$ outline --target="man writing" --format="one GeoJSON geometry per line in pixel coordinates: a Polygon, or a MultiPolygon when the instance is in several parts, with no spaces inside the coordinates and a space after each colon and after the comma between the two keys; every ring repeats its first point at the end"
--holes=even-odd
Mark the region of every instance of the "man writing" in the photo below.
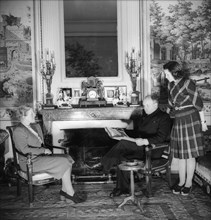
{"type": "MultiPolygon", "coordinates": [[[[161,111],[158,107],[158,97],[155,95],[149,95],[144,98],[143,103],[144,111],[141,117],[136,121],[137,125],[137,128],[134,134],[134,138],[132,137],[124,137],[103,157],[101,162],[105,173],[108,173],[113,166],[115,165],[119,165],[122,161],[133,159],[144,160],[144,146],[151,144],[156,144],[161,143],[168,140],[170,134],[171,126],[171,120],[168,114],[161,111]]],[[[127,172],[123,172],[119,170],[118,166],[117,167],[117,179],[116,188],[113,189],[111,196],[117,196],[129,193],[129,187],[130,181],[128,177],[127,172]]],[[[157,153],[157,155],[153,155],[153,159],[161,157],[162,151],[157,153]]]]}

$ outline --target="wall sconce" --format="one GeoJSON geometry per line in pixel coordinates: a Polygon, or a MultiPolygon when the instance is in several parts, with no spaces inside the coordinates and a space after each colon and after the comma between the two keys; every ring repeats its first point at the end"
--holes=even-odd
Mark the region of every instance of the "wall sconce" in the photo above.
{"type": "Polygon", "coordinates": [[[137,83],[137,78],[141,71],[141,56],[140,52],[138,52],[136,53],[134,48],[132,48],[132,50],[130,54],[130,56],[128,52],[126,52],[125,57],[125,66],[127,71],[130,76],[132,84],[132,91],[133,89],[131,96],[131,104],[134,105],[138,105],[139,103],[139,93],[136,89],[137,83]]]}
{"type": "Polygon", "coordinates": [[[44,106],[49,107],[53,107],[54,109],[53,100],[53,94],[51,93],[51,89],[52,79],[55,72],[55,68],[56,68],[54,52],[49,52],[49,49],[46,49],[45,52],[44,57],[45,58],[41,57],[40,62],[40,72],[44,80],[46,81],[47,89],[45,104],[44,106]]]}

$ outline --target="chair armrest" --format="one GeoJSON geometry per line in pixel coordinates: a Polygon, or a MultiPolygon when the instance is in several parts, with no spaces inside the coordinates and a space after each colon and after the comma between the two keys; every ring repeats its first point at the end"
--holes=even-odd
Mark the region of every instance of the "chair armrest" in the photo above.
{"type": "Polygon", "coordinates": [[[167,157],[169,157],[171,159],[169,156],[170,153],[169,142],[162,142],[164,143],[155,144],[147,145],[145,148],[146,157],[145,158],[145,167],[147,171],[150,171],[152,167],[152,158],[153,152],[157,150],[162,149],[168,148],[168,152],[164,153],[165,151],[164,149],[161,157],[161,158],[165,156],[162,155],[167,154],[166,158],[167,157]]]}
{"type": "Polygon", "coordinates": [[[146,152],[149,151],[160,149],[165,148],[169,146],[169,142],[162,142],[164,143],[155,144],[151,144],[146,146],[145,149],[146,152]]]}
{"type": "Polygon", "coordinates": [[[59,138],[58,143],[68,143],[68,140],[64,139],[60,139],[59,138]]]}
{"type": "Polygon", "coordinates": [[[64,154],[67,154],[68,152],[68,148],[67,147],[57,146],[52,146],[53,149],[59,149],[64,151],[64,154]]]}
{"type": "Polygon", "coordinates": [[[51,150],[53,154],[53,149],[58,149],[63,150],[64,154],[67,154],[68,152],[68,148],[67,147],[59,146],[55,146],[47,144],[46,144],[43,146],[51,150]]]}

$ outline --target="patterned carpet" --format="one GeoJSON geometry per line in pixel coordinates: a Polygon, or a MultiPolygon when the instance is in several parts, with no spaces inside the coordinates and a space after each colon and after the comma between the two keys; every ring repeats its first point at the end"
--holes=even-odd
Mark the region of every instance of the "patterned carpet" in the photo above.
{"type": "MultiPolygon", "coordinates": [[[[203,192],[201,188],[194,184],[192,193],[186,197],[179,195],[173,195],[170,190],[166,182],[160,178],[154,178],[153,183],[153,197],[148,198],[143,195],[138,197],[143,207],[144,213],[136,206],[130,202],[121,208],[118,208],[118,206],[126,196],[121,196],[117,198],[110,198],[109,195],[115,184],[94,184],[74,185],[74,189],[82,191],[86,191],[88,198],[86,202],[72,205],[62,201],[60,201],[58,193],[60,189],[60,185],[52,185],[48,188],[43,186],[35,188],[35,199],[33,208],[29,208],[28,203],[28,194],[26,185],[22,188],[22,196],[18,198],[16,196],[16,186],[9,187],[5,185],[0,185],[0,219],[4,220],[7,219],[40,219],[60,219],[89,220],[93,219],[104,220],[108,220],[112,219],[118,220],[122,219],[133,220],[141,219],[145,220],[154,219],[159,219],[163,220],[168,219],[179,219],[181,220],[186,219],[190,220],[195,219],[199,220],[204,219],[211,219],[211,198],[203,192]]],[[[144,192],[144,184],[143,182],[136,187],[144,192]]]]}

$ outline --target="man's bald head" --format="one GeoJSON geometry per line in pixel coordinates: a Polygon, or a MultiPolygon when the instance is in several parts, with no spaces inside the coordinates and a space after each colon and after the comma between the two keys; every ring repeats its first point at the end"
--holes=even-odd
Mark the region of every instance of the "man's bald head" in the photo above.
{"type": "Polygon", "coordinates": [[[153,94],[152,95],[148,95],[144,98],[143,102],[143,106],[146,113],[147,115],[148,113],[148,115],[153,113],[153,112],[157,110],[158,106],[158,96],[153,94]]]}

